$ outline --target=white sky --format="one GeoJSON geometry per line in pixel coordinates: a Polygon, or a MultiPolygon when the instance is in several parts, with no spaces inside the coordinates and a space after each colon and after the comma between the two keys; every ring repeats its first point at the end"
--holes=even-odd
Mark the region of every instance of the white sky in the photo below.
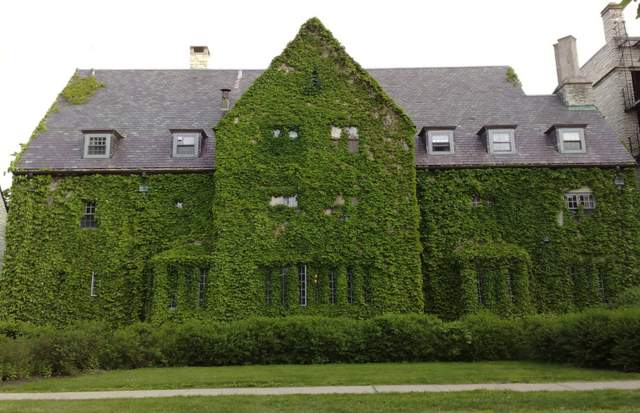
{"type": "MultiPolygon", "coordinates": [[[[365,67],[409,67],[510,65],[515,68],[528,94],[550,94],[557,84],[552,44],[559,38],[571,34],[578,39],[579,58],[582,63],[604,44],[600,13],[608,0],[385,0],[352,1],[346,0],[214,0],[146,1],[134,0],[82,1],[60,0],[2,0],[0,4],[0,117],[3,137],[0,141],[0,170],[4,173],[20,143],[26,142],[32,131],[76,68],[119,69],[188,68],[188,48],[190,44],[208,45],[212,53],[209,68],[251,69],[265,68],[295,35],[300,25],[310,17],[317,16],[333,33],[355,60],[365,67]]],[[[640,21],[635,20],[635,7],[630,6],[624,13],[630,35],[640,35],[640,21]]],[[[0,186],[10,186],[10,174],[0,174],[0,186]]]]}

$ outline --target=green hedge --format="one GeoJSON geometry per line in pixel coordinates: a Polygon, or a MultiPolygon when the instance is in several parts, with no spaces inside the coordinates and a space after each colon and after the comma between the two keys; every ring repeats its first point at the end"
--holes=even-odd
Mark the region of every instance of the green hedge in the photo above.
{"type": "Polygon", "coordinates": [[[112,331],[100,323],[82,323],[63,329],[6,323],[0,326],[0,372],[3,381],[39,376],[71,375],[85,370],[132,368],[160,366],[208,366],[254,364],[282,364],[508,360],[529,360],[573,364],[578,366],[635,371],[640,371],[640,307],[614,310],[599,309],[559,316],[539,316],[505,319],[486,313],[477,314],[458,321],[446,322],[430,315],[386,315],[366,320],[315,317],[257,318],[231,322],[193,321],[161,324],[139,323],[112,331]]]}

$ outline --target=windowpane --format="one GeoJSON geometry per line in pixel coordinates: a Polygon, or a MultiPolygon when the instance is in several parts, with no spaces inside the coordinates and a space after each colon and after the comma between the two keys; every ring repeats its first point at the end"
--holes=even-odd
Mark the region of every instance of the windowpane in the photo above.
{"type": "Polygon", "coordinates": [[[595,209],[596,205],[595,200],[593,193],[569,193],[565,194],[565,199],[567,208],[574,211],[581,207],[586,210],[591,210],[595,209]]]}
{"type": "Polygon", "coordinates": [[[176,153],[182,155],[194,155],[195,153],[195,146],[193,145],[182,145],[178,144],[176,148],[176,153]]]}
{"type": "Polygon", "coordinates": [[[563,149],[566,151],[578,151],[582,149],[582,143],[579,139],[578,141],[567,141],[563,142],[563,149]]]}
{"type": "Polygon", "coordinates": [[[107,143],[107,137],[103,136],[89,136],[88,138],[89,140],[87,150],[87,155],[106,155],[107,143]]]}
{"type": "Polygon", "coordinates": [[[202,269],[200,274],[199,287],[199,303],[200,307],[204,307],[206,303],[206,296],[207,274],[207,270],[202,269]]]}
{"type": "Polygon", "coordinates": [[[300,306],[307,306],[307,265],[299,265],[299,302],[300,306]]]}
{"type": "Polygon", "coordinates": [[[92,272],[90,290],[90,296],[92,297],[96,297],[97,295],[97,283],[96,276],[95,272],[92,272]]]}
{"type": "Polygon", "coordinates": [[[80,222],[80,226],[83,228],[97,228],[98,224],[96,216],[96,206],[95,202],[85,202],[84,208],[83,215],[80,222]]]}
{"type": "Polygon", "coordinates": [[[349,268],[347,272],[347,299],[349,304],[353,304],[355,302],[354,295],[354,272],[353,268],[349,268]]]}
{"type": "Polygon", "coordinates": [[[511,144],[510,142],[502,143],[495,143],[494,141],[493,147],[493,151],[496,152],[510,152],[511,150],[511,144]]]}
{"type": "Polygon", "coordinates": [[[329,290],[330,294],[329,299],[330,304],[336,304],[337,300],[337,291],[336,276],[334,271],[330,271],[329,274],[329,290]]]}
{"type": "Polygon", "coordinates": [[[581,139],[580,133],[571,131],[572,132],[566,131],[564,132],[562,132],[562,137],[565,142],[568,141],[580,141],[581,139]]]}
{"type": "Polygon", "coordinates": [[[280,299],[281,305],[285,306],[287,303],[287,277],[288,269],[285,267],[281,269],[280,278],[280,299]]]}

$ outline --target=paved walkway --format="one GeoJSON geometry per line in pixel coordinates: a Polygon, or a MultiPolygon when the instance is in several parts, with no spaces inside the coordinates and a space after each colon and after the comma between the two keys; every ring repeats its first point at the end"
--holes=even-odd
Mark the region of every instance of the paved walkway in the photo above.
{"type": "Polygon", "coordinates": [[[640,380],[632,381],[576,382],[542,383],[471,384],[405,385],[332,386],[300,387],[246,388],[222,388],[159,390],[109,391],[74,392],[34,393],[0,393],[0,400],[79,400],[102,399],[139,398],[154,398],[184,396],[214,396],[247,395],[261,396],[272,395],[303,395],[326,394],[365,394],[388,393],[416,393],[455,392],[481,390],[495,390],[523,392],[546,391],[569,391],[612,390],[640,390],[640,380]]]}

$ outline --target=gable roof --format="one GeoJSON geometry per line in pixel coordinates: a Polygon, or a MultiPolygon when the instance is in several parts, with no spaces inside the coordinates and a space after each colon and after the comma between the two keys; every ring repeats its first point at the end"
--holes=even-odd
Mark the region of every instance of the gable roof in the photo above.
{"type": "MultiPolygon", "coordinates": [[[[225,113],[221,109],[221,88],[231,89],[230,97],[232,105],[263,71],[256,70],[97,70],[94,75],[105,85],[85,104],[71,105],[59,99],[60,110],[48,117],[45,130],[33,140],[23,154],[18,165],[18,173],[39,170],[67,172],[97,171],[187,171],[215,169],[215,138],[213,128],[225,113]],[[107,159],[83,159],[83,130],[96,130],[115,129],[122,135],[112,157],[107,159]],[[171,129],[203,129],[207,134],[200,158],[172,158],[171,129]]],[[[455,155],[428,155],[423,137],[416,137],[416,166],[421,167],[462,167],[504,165],[552,165],[629,165],[635,163],[598,111],[568,110],[556,95],[542,96],[526,96],[520,87],[512,85],[506,78],[507,66],[489,67],[372,69],[368,71],[412,120],[419,131],[424,127],[450,125],[455,126],[455,155]],[[587,124],[585,136],[588,150],[586,154],[559,154],[550,136],[543,133],[555,124],[587,124]],[[482,140],[477,133],[485,125],[516,124],[516,155],[495,155],[487,153],[482,140]]],[[[80,71],[81,76],[89,75],[89,71],[80,71]]]]}

